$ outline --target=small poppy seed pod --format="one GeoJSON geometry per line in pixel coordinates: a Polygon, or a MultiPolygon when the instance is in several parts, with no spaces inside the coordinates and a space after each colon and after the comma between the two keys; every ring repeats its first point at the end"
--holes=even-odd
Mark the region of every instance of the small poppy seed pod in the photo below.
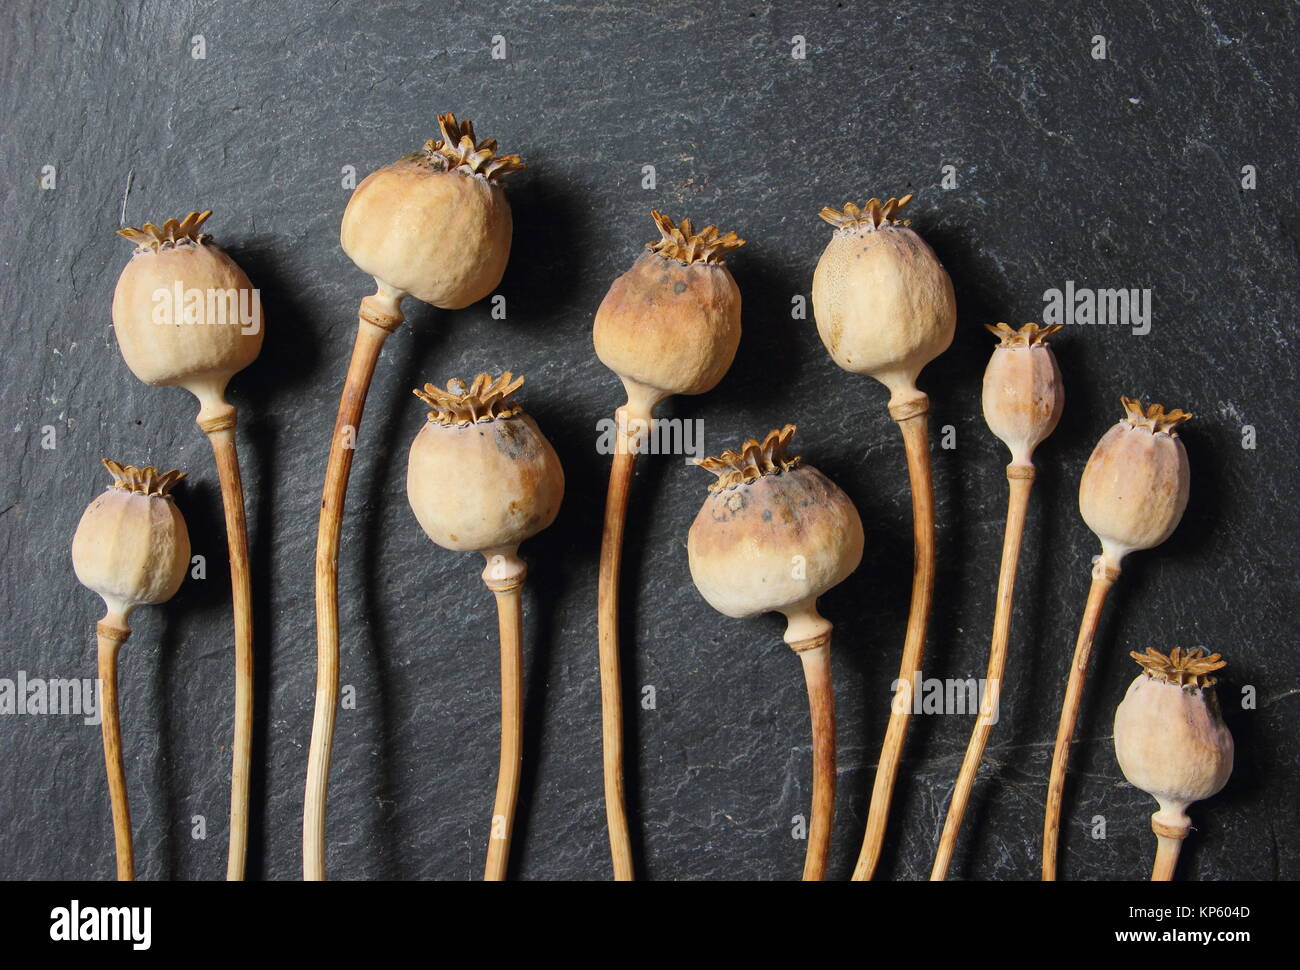
{"type": "Polygon", "coordinates": [[[1224,723],[1213,687],[1217,679],[1211,674],[1227,666],[1218,653],[1207,657],[1204,650],[1183,651],[1176,647],[1167,656],[1149,647],[1145,654],[1130,653],[1143,669],[1131,684],[1114,717],[1115,755],[1128,782],[1155,798],[1161,807],[1152,820],[1166,827],[1185,830],[1191,823],[1185,812],[1191,804],[1212,797],[1224,788],[1233,768],[1234,748],[1231,734],[1224,723]]]}
{"type": "Polygon", "coordinates": [[[1176,528],[1188,503],[1190,482],[1188,457],[1176,429],[1193,416],[1179,409],[1166,413],[1161,405],[1155,403],[1145,410],[1139,400],[1121,397],[1127,416],[1104,435],[1089,458],[1081,479],[1079,501],[1081,516],[1102,542],[1102,558],[1097,568],[1119,570],[1122,559],[1132,551],[1150,549],[1164,542],[1176,528]]]}
{"type": "Polygon", "coordinates": [[[1155,798],[1160,808],[1151,816],[1152,831],[1157,837],[1157,854],[1152,880],[1171,880],[1181,842],[1190,831],[1191,821],[1186,812],[1191,804],[1212,797],[1224,788],[1233,769],[1234,747],[1232,736],[1222,719],[1214,688],[1214,673],[1227,665],[1218,654],[1208,656],[1200,649],[1185,651],[1175,647],[1167,656],[1149,647],[1144,654],[1130,653],[1144,670],[1131,684],[1114,717],[1115,755],[1128,782],[1155,798]]]}
{"type": "Polygon", "coordinates": [[[912,200],[911,194],[899,199],[871,199],[863,209],[850,202],[840,210],[826,206],[819,215],[836,229],[817,265],[812,288],[814,314],[819,334],[835,362],[845,370],[873,377],[891,390],[891,405],[901,408],[919,396],[914,384],[922,368],[950,346],[956,325],[955,298],[951,280],[930,247],[896,215],[912,200]]]}
{"type": "Polygon", "coordinates": [[[564,475],[556,452],[534,422],[511,397],[525,382],[507,371],[494,380],[486,373],[478,375],[468,387],[460,380],[449,381],[445,391],[429,384],[414,393],[431,408],[427,421],[411,445],[406,487],[410,505],[424,531],[436,544],[453,551],[481,551],[490,562],[495,555],[504,555],[507,568],[516,560],[515,551],[520,543],[551,525],[558,513],[564,492],[564,475]]]}
{"type": "Polygon", "coordinates": [[[623,380],[636,413],[628,417],[648,419],[655,404],[674,394],[703,394],[718,384],[733,362],[741,334],[741,296],[724,260],[727,254],[745,243],[733,231],[723,235],[711,224],[696,234],[689,218],[677,225],[668,217],[651,210],[662,239],[649,244],[628,271],[614,281],[594,316],[593,341],[598,358],[623,380]]]}
{"type": "Polygon", "coordinates": [[[153,466],[138,468],[104,459],[103,463],[113,477],[113,484],[90,504],[80,519],[72,544],[72,560],[78,580],[103,598],[108,612],[105,620],[117,628],[128,629],[127,620],[135,607],[165,602],[175,594],[186,574],[190,559],[190,543],[185,522],[169,491],[185,475],[177,470],[161,473],[153,466]]]}
{"type": "Polygon", "coordinates": [[[1034,449],[1053,432],[1059,421],[1063,409],[1064,397],[1061,374],[1047,338],[1061,329],[1059,324],[1043,326],[1028,322],[1017,331],[1003,322],[986,328],[1000,338],[984,374],[982,400],[984,415],[990,430],[1011,450],[1013,466],[1031,466],[1034,449]]]}
{"type": "Polygon", "coordinates": [[[504,175],[524,169],[520,156],[498,154],[495,139],[476,140],[472,123],[448,113],[438,116],[441,138],[428,140],[423,148],[369,175],[352,193],[343,217],[340,238],[343,249],[359,268],[395,289],[442,309],[460,309],[489,295],[500,282],[508,261],[512,237],[512,213],[501,182],[504,175]]]}
{"type": "Polygon", "coordinates": [[[821,472],[784,452],[797,427],[789,425],[769,433],[763,441],[747,440],[739,451],[726,451],[720,457],[697,460],[701,466],[718,476],[690,529],[687,544],[691,575],[700,593],[716,610],[730,617],[743,618],[774,611],[786,613],[795,627],[786,640],[803,638],[797,619],[811,609],[815,617],[815,600],[850,575],[861,561],[865,539],[860,517],[850,498],[821,472]]]}
{"type": "Polygon", "coordinates": [[[137,246],[117,282],[112,309],[115,334],[125,363],[141,381],[155,385],[185,387],[201,401],[200,421],[229,411],[223,396],[230,378],[256,360],[263,342],[262,310],[258,293],[237,263],[200,230],[212,212],[191,212],[182,220],[169,219],[160,227],[152,223],[117,231],[137,246]]]}

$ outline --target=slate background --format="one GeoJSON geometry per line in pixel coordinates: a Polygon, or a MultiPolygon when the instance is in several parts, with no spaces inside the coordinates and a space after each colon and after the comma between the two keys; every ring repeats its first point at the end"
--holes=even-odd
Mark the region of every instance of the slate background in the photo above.
{"type": "MultiPolygon", "coordinates": [[[[497,663],[493,606],[472,560],[431,546],[404,502],[405,451],[424,418],[411,386],[506,367],[528,376],[523,399],[562,455],[570,489],[558,523],[523,549],[529,562],[527,763],[512,874],[521,879],[607,879],[594,622],[596,557],[608,459],[594,453],[595,424],[623,400],[590,348],[591,317],[606,288],[654,234],[649,208],[736,230],[750,242],[729,261],[744,297],[744,337],[732,372],[712,394],[673,401],[663,415],[704,419],[710,454],[791,420],[799,450],[857,501],[870,536],[862,568],[822,603],[838,629],[834,664],[842,757],[832,876],[847,878],[856,855],[906,618],[911,518],[902,451],[878,385],[835,368],[809,322],[789,318],[829,237],[819,207],[915,190],[912,218],[955,279],[960,325],[953,348],[923,374],[936,428],[954,426],[956,449],[934,451],[941,560],[927,674],[983,676],[1003,518],[1005,451],[982,424],[978,387],[993,342],[980,323],[1039,319],[1049,286],[1152,287],[1155,323],[1146,337],[1120,327],[1068,328],[1054,343],[1068,385],[1065,419],[1044,448],[1024,551],[1007,697],[968,816],[954,876],[1035,879],[1043,792],[1060,694],[1096,544],[1075,510],[1078,473],[1127,392],[1191,410],[1192,501],[1179,531],[1158,551],[1132,556],[1104,619],[1073,766],[1063,877],[1145,879],[1153,850],[1147,797],[1124,784],[1109,741],[1112,711],[1135,672],[1128,649],[1205,645],[1231,661],[1223,691],[1239,753],[1227,791],[1198,808],[1179,874],[1193,880],[1297,877],[1295,449],[1288,412],[1296,392],[1295,7],[1282,3],[1004,5],[996,3],[653,4],[331,3],[8,3],[3,8],[3,177],[0,519],[0,676],[93,677],[97,599],[75,582],[67,550],[80,513],[106,482],[99,456],[188,470],[179,501],[210,571],[162,608],[141,610],[121,668],[127,762],[141,878],[220,879],[224,873],[232,675],[227,577],[216,474],[187,393],[137,383],[116,353],[108,308],[128,247],[112,230],[127,225],[212,207],[211,230],[261,287],[269,322],[262,359],[235,380],[257,596],[258,716],[252,878],[296,879],[314,672],[312,556],[325,452],[365,279],[337,246],[345,164],[365,175],[434,135],[436,112],[453,109],[530,165],[508,183],[517,228],[502,323],[483,304],[449,314],[415,304],[380,360],[351,485],[342,566],[343,683],[356,686],[358,709],[339,713],[329,832],[333,878],[480,878],[497,760],[497,663]],[[1258,709],[1242,712],[1234,700],[1243,684],[1258,690],[1258,709]],[[1109,820],[1105,842],[1086,837],[1093,815],[1109,820]],[[57,190],[38,189],[44,164],[58,166],[57,190]],[[642,164],[657,166],[658,189],[641,189],[642,164]],[[508,39],[507,60],[489,57],[493,34],[508,39]],[[1109,39],[1107,60],[1089,56],[1094,34],[1109,39]],[[1258,189],[1241,189],[1242,165],[1257,167],[1258,189]],[[791,58],[792,35],[807,37],[807,60],[791,58]],[[942,165],[955,165],[958,188],[941,189],[942,165]],[[190,838],[194,815],[207,817],[207,840],[190,838]],[[190,37],[202,33],[208,57],[191,59],[190,37]],[[44,425],[56,428],[57,448],[39,447],[44,425]]],[[[683,541],[709,476],[667,456],[640,463],[628,532],[625,596],[631,799],[641,876],[652,879],[796,879],[805,845],[790,838],[791,816],[807,810],[810,765],[806,693],[776,617],[738,623],[715,615],[691,587],[683,541]],[[657,710],[637,710],[642,685],[657,688],[657,710]]],[[[114,863],[98,730],[71,716],[0,719],[0,877],[111,878],[114,863]]],[[[970,719],[916,717],[881,876],[925,878],[970,719]]]]}

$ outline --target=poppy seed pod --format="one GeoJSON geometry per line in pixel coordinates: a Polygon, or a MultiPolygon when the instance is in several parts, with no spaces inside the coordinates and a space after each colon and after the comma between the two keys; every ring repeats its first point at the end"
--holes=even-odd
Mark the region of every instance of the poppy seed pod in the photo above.
{"type": "Polygon", "coordinates": [[[423,148],[367,176],[351,195],[343,217],[340,238],[342,248],[359,268],[391,287],[442,309],[460,309],[486,297],[498,286],[507,265],[512,237],[512,213],[501,182],[504,175],[524,169],[520,156],[498,154],[495,139],[476,140],[472,122],[447,114],[437,116],[442,138],[428,140],[423,148]]]}
{"type": "Polygon", "coordinates": [[[1080,484],[1079,509],[1086,523],[1102,542],[1102,561],[1098,566],[1119,570],[1122,559],[1130,552],[1152,548],[1164,542],[1176,528],[1188,503],[1190,480],[1188,457],[1176,429],[1193,415],[1177,409],[1167,413],[1158,403],[1144,410],[1140,400],[1121,397],[1127,416],[1104,435],[1087,462],[1080,484]]]}
{"type": "Polygon", "coordinates": [[[1156,799],[1160,807],[1152,820],[1168,827],[1185,830],[1190,824],[1185,808],[1222,791],[1232,771],[1234,752],[1233,738],[1224,723],[1213,688],[1217,679],[1211,674],[1227,666],[1217,653],[1207,657],[1204,650],[1173,650],[1167,656],[1149,647],[1145,654],[1130,653],[1143,669],[1131,684],[1114,717],[1115,755],[1128,782],[1156,799]]]}
{"type": "Polygon", "coordinates": [[[227,412],[224,393],[230,378],[256,360],[263,342],[262,310],[258,293],[237,263],[200,230],[212,211],[191,212],[182,220],[169,219],[160,227],[151,223],[117,232],[137,245],[116,284],[112,309],[115,334],[125,363],[142,382],[156,385],[185,387],[200,400],[200,420],[227,412]]]}
{"type": "Polygon", "coordinates": [[[632,405],[642,405],[628,417],[648,419],[655,403],[675,394],[702,394],[716,386],[727,372],[735,356],[741,333],[741,296],[724,260],[727,254],[745,243],[733,231],[722,235],[713,224],[696,233],[689,219],[683,219],[678,227],[669,217],[651,210],[662,239],[648,244],[629,270],[613,282],[596,313],[592,337],[598,358],[624,381],[632,405]]]}
{"type": "Polygon", "coordinates": [[[1001,339],[984,373],[982,398],[983,412],[989,428],[1011,451],[1013,466],[1031,466],[1034,449],[1053,432],[1058,423],[1063,409],[1064,397],[1061,374],[1047,338],[1061,329],[1059,324],[1042,326],[1029,322],[1016,331],[1003,322],[986,328],[1001,339]]]}
{"type": "Polygon", "coordinates": [[[1191,804],[1212,797],[1224,788],[1233,769],[1234,747],[1232,736],[1222,719],[1214,687],[1214,673],[1227,665],[1218,654],[1208,656],[1200,649],[1185,651],[1175,647],[1167,656],[1149,647],[1144,654],[1130,653],[1144,670],[1131,684],[1114,717],[1115,755],[1128,782],[1155,798],[1160,808],[1151,816],[1151,827],[1158,840],[1153,880],[1171,879],[1181,842],[1190,831],[1191,821],[1186,812],[1191,804]]]}
{"type": "Polygon", "coordinates": [[[833,820],[836,771],[835,715],[830,660],[831,623],[817,612],[817,598],[849,575],[861,561],[864,539],[860,517],[849,497],[817,470],[784,453],[796,427],[789,425],[770,432],[762,442],[746,440],[739,451],[725,451],[721,456],[696,461],[718,477],[688,534],[688,557],[693,581],[707,602],[724,615],[741,618],[771,611],[783,612],[788,620],[784,638],[801,660],[809,697],[813,746],[812,804],[803,878],[810,881],[824,878],[833,820]]]}
{"type": "MultiPolygon", "coordinates": [[[[860,515],[847,495],[816,468],[800,463],[799,457],[785,457],[785,449],[797,428],[792,424],[770,432],[762,442],[747,440],[739,451],[725,451],[721,456],[697,460],[700,465],[718,477],[690,529],[687,544],[691,575],[700,593],[713,608],[730,617],[743,618],[774,611],[784,612],[792,620],[815,608],[816,599],[849,576],[862,560],[864,536],[860,515]]],[[[790,636],[804,636],[797,628],[790,636]]]]}
{"type": "Polygon", "coordinates": [[[138,468],[104,459],[103,463],[113,477],[113,484],[84,511],[71,544],[74,569],[80,582],[101,596],[107,611],[96,627],[98,649],[99,711],[115,845],[118,880],[134,879],[133,839],[121,742],[118,695],[118,658],[120,649],[130,636],[129,616],[137,606],[165,602],[177,592],[189,565],[190,543],[185,523],[169,491],[184,475],[177,470],[161,473],[152,466],[138,468]]]}
{"type": "Polygon", "coordinates": [[[812,288],[814,314],[820,337],[836,363],[847,371],[872,376],[891,391],[891,405],[903,407],[919,395],[914,385],[922,368],[950,346],[956,325],[955,298],[951,280],[930,247],[896,215],[913,199],[911,194],[899,199],[870,199],[863,209],[850,202],[840,210],[826,206],[819,215],[836,229],[817,265],[812,288]]]}
{"type": "Polygon", "coordinates": [[[501,742],[497,789],[485,866],[485,881],[505,879],[520,779],[523,727],[523,633],[521,591],[528,567],[518,555],[519,544],[549,526],[556,518],[564,493],[564,474],[556,453],[530,416],[511,397],[525,382],[507,371],[494,380],[488,373],[479,374],[470,385],[452,379],[444,391],[430,384],[414,392],[431,410],[410,451],[407,480],[408,500],[423,530],[437,544],[450,550],[481,552],[486,562],[481,577],[497,601],[501,660],[501,742]]]}
{"type": "Polygon", "coordinates": [[[406,487],[410,505],[424,531],[436,544],[454,551],[479,551],[489,558],[500,553],[510,559],[520,543],[549,526],[557,516],[564,492],[564,474],[555,451],[535,423],[511,397],[525,382],[506,372],[494,380],[486,373],[478,375],[468,387],[460,380],[449,381],[445,391],[429,384],[414,393],[431,408],[428,420],[411,445],[406,487]]]}
{"type": "Polygon", "coordinates": [[[103,463],[113,477],[113,483],[88,506],[80,520],[72,544],[73,567],[80,583],[102,596],[113,625],[126,630],[130,614],[137,606],[164,603],[176,593],[184,578],[190,562],[190,543],[185,522],[169,491],[185,474],[175,470],[163,473],[151,466],[140,468],[103,459],[103,463]]]}

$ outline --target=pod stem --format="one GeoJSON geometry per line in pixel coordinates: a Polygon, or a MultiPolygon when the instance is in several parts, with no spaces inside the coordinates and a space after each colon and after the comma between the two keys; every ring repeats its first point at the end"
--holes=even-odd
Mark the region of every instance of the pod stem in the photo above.
{"type": "Polygon", "coordinates": [[[896,781],[911,714],[913,679],[919,677],[925,648],[926,629],[932,601],[935,571],[934,503],[928,437],[928,397],[919,391],[916,396],[898,406],[891,405],[890,412],[898,424],[904,441],[911,489],[914,535],[914,567],[910,609],[898,681],[875,778],[862,847],[852,878],[856,881],[871,880],[880,859],[894,786],[896,781]]]}
{"type": "Polygon", "coordinates": [[[227,405],[220,413],[201,416],[197,422],[211,443],[218,472],[226,525],[234,620],[235,658],[234,734],[232,749],[231,799],[227,880],[236,881],[244,879],[247,851],[252,745],[254,694],[252,591],[244,497],[235,436],[236,408],[227,405]]]}
{"type": "Polygon", "coordinates": [[[115,842],[117,880],[132,882],[134,875],[132,830],[121,744],[117,675],[117,661],[120,647],[128,639],[131,631],[124,626],[115,626],[107,617],[97,624],[98,660],[98,675],[100,683],[100,713],[106,771],[110,800],[115,842]]]}
{"type": "Polygon", "coordinates": [[[995,613],[983,702],[969,741],[955,785],[930,877],[932,881],[943,881],[947,876],[967,805],[993,725],[1003,684],[1013,611],[1014,593],[1023,534],[1035,472],[1033,465],[1010,464],[1007,469],[1009,491],[1008,508],[998,582],[995,613]]]}
{"type": "Polygon", "coordinates": [[[303,867],[306,880],[325,880],[325,822],[330,763],[338,697],[339,655],[338,606],[338,555],[346,491],[363,410],[376,363],[385,340],[404,321],[399,306],[404,294],[380,282],[377,293],[361,300],[358,329],[331,439],[321,504],[315,566],[317,630],[317,671],[315,704],[306,783],[303,826],[303,867]]]}
{"type": "Polygon", "coordinates": [[[493,566],[491,560],[484,572],[484,581],[495,596],[498,610],[501,676],[501,732],[499,770],[484,877],[485,881],[502,881],[506,876],[521,773],[523,718],[523,665],[521,592],[525,577],[525,570],[502,580],[493,578],[493,566]]]}
{"type": "Polygon", "coordinates": [[[813,749],[812,807],[803,877],[803,881],[819,881],[824,879],[833,826],[836,782],[836,741],[834,697],[830,662],[831,626],[825,622],[825,630],[804,640],[790,643],[802,662],[809,699],[813,749]]]}
{"type": "Polygon", "coordinates": [[[598,644],[601,697],[604,791],[612,864],[615,880],[628,881],[634,878],[629,829],[624,796],[624,746],[619,634],[619,585],[623,541],[629,496],[636,456],[632,434],[628,431],[625,407],[616,412],[617,434],[608,487],[601,546],[598,588],[598,644]]]}
{"type": "Polygon", "coordinates": [[[1108,593],[1120,574],[1119,569],[1109,565],[1101,558],[1093,569],[1092,579],[1070,669],[1054,747],[1047,795],[1043,837],[1042,880],[1050,881],[1056,880],[1057,858],[1062,799],[1068,764],[1069,751],[1077,721],[1092,648],[1099,622],[1101,611],[1108,593]]]}
{"type": "Polygon", "coordinates": [[[1176,867],[1182,843],[1190,830],[1190,826],[1175,827],[1158,821],[1159,812],[1152,819],[1152,829],[1157,838],[1157,847],[1150,881],[1172,881],[1176,867]]]}

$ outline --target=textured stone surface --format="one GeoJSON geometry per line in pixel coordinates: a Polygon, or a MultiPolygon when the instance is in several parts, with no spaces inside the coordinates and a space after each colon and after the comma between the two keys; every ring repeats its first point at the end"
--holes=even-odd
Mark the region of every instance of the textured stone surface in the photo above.
{"type": "MultiPolygon", "coordinates": [[[[365,280],[337,246],[344,165],[364,174],[421,144],[445,109],[467,117],[530,165],[508,185],[517,225],[502,322],[483,304],[449,314],[414,305],[380,360],[351,485],[342,568],[343,683],[355,686],[358,709],[340,712],[332,784],[329,863],[334,878],[477,878],[481,873],[496,766],[497,671],[494,608],[472,559],[433,548],[404,501],[405,451],[424,417],[410,387],[507,367],[528,376],[523,399],[561,453],[570,489],[557,525],[527,546],[527,761],[513,874],[525,879],[607,878],[594,632],[595,570],[608,459],[595,453],[596,422],[621,402],[619,385],[591,353],[590,319],[607,286],[654,234],[648,208],[719,224],[750,240],[730,261],[745,299],[743,343],[731,373],[713,394],[672,402],[663,415],[702,419],[712,453],[788,421],[800,425],[796,448],[858,502],[869,534],[863,567],[822,604],[834,622],[842,767],[831,875],[846,878],[855,858],[905,624],[910,564],[910,509],[901,448],[880,387],[834,367],[810,322],[790,319],[829,233],[820,206],[915,190],[912,223],[934,246],[956,282],[960,328],[952,349],[924,373],[936,430],[952,425],[956,448],[934,450],[941,561],[927,675],[982,676],[1003,520],[1005,452],[982,424],[978,387],[992,343],[981,322],[1039,319],[1048,287],[1151,287],[1154,322],[1145,337],[1120,327],[1069,327],[1055,342],[1068,390],[1064,421],[1043,449],[1022,564],[1009,687],[955,863],[960,877],[1033,879],[1054,720],[1096,545],[1078,516],[1074,493],[1083,463],[1127,392],[1191,410],[1192,500],[1181,528],[1160,550],[1133,556],[1104,619],[1072,771],[1063,877],[1144,878],[1153,848],[1147,797],[1126,786],[1112,756],[1109,719],[1135,669],[1128,649],[1204,645],[1230,659],[1223,693],[1239,756],[1228,790],[1199,809],[1180,873],[1198,879],[1297,877],[1295,446],[1288,411],[1296,393],[1295,8],[1285,3],[1125,4],[769,4],[435,5],[348,3],[6,3],[3,10],[2,301],[0,516],[0,678],[93,676],[95,600],[73,577],[67,549],[80,512],[105,483],[99,456],[188,470],[179,499],[210,572],[164,608],[141,610],[122,667],[126,753],[141,877],[215,879],[224,873],[232,675],[228,577],[215,469],[185,392],[141,386],[121,363],[110,328],[110,293],[130,249],[112,230],[211,206],[211,229],[261,288],[270,321],[262,359],[235,380],[257,596],[258,714],[253,877],[296,879],[314,672],[312,552],[326,447],[365,280]],[[39,189],[44,165],[57,166],[57,189],[39,189]],[[1096,815],[1108,819],[1105,841],[1087,837],[1096,815]],[[1243,685],[1258,691],[1253,712],[1236,702],[1243,685]],[[791,57],[793,35],[807,38],[806,60],[791,57]],[[1256,167],[1258,188],[1242,190],[1244,165],[1256,167]],[[656,166],[657,189],[641,188],[645,164],[656,166]],[[1094,34],[1107,38],[1108,58],[1093,59],[1094,34]]],[[[796,878],[803,854],[790,820],[808,807],[810,758],[805,690],[776,618],[737,622],[714,615],[690,585],[684,539],[709,477],[673,456],[642,461],[635,482],[624,587],[632,804],[641,874],[652,879],[796,878]],[[656,710],[636,709],[643,685],[656,687],[656,710]]],[[[98,729],[69,716],[0,716],[0,877],[109,878],[113,853],[98,729]]],[[[881,875],[924,878],[971,722],[962,716],[916,718],[881,875]]]]}

